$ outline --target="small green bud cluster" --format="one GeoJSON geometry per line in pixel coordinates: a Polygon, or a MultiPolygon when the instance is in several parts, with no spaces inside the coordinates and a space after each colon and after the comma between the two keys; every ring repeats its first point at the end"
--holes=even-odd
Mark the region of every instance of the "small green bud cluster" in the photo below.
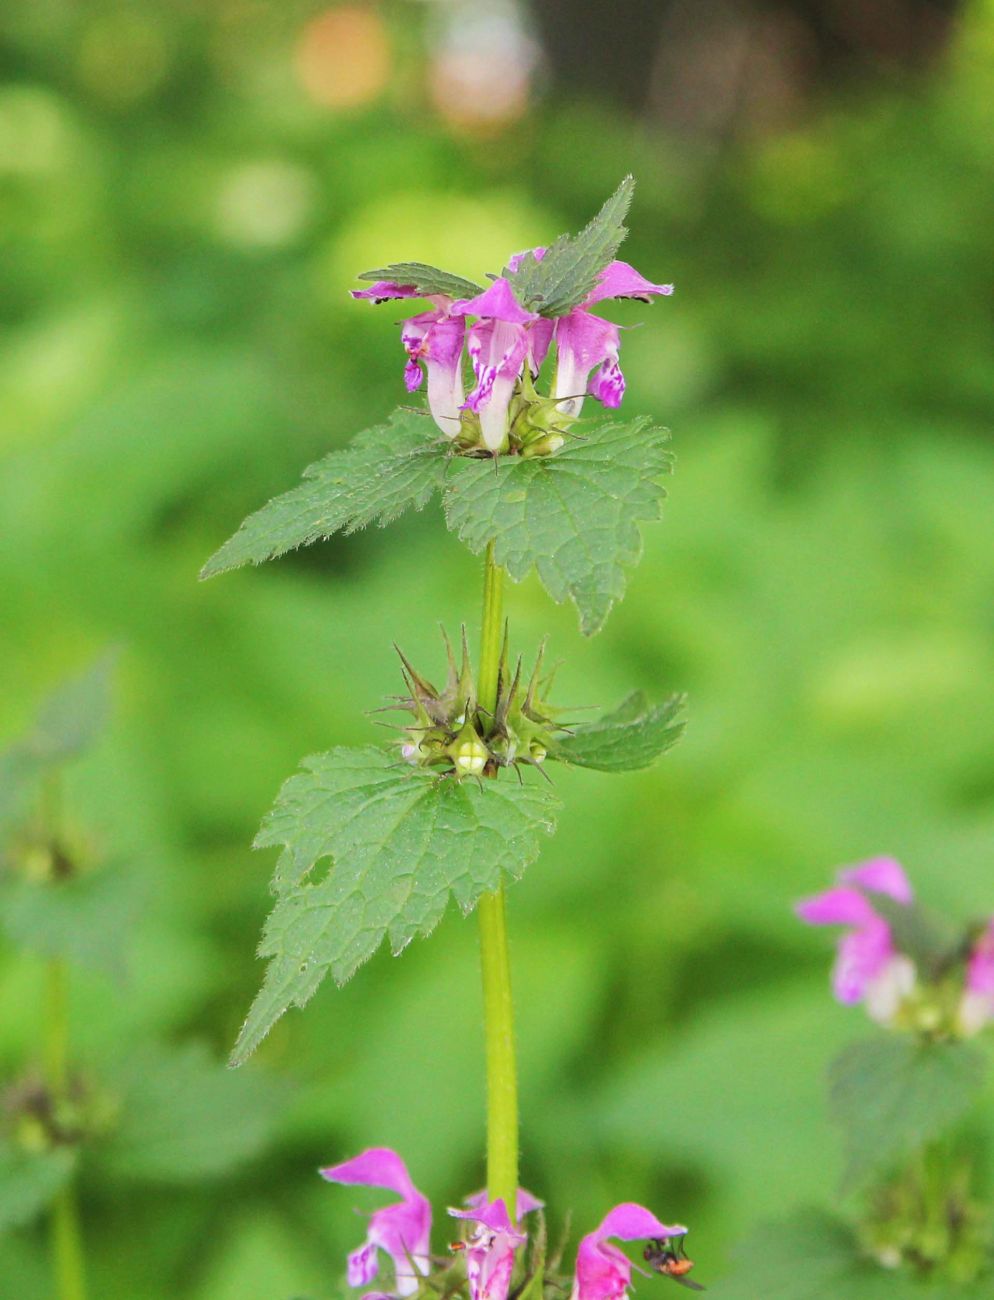
{"type": "Polygon", "coordinates": [[[506,630],[500,665],[496,706],[492,714],[479,706],[465,632],[463,627],[461,657],[458,664],[448,637],[443,632],[448,660],[448,673],[445,687],[439,691],[399,652],[408,694],[396,697],[387,708],[410,712],[413,720],[402,727],[401,756],[406,762],[461,779],[465,777],[495,777],[502,768],[542,765],[559,734],[567,730],[554,720],[544,699],[551,680],[541,676],[544,647],[540,649],[527,685],[523,684],[521,658],[511,670],[506,630]]]}
{"type": "MultiPolygon", "coordinates": [[[[526,366],[515,387],[508,409],[508,444],[505,454],[520,455],[525,458],[547,457],[553,455],[563,447],[577,417],[566,413],[561,409],[564,404],[561,398],[545,397],[538,393],[529,370],[526,366]]],[[[468,409],[460,413],[460,432],[455,439],[456,448],[464,455],[493,455],[483,439],[479,415],[468,409]]]]}
{"type": "Polygon", "coordinates": [[[59,1148],[76,1147],[112,1127],[115,1116],[115,1107],[108,1096],[98,1093],[75,1075],[63,1088],[57,1091],[37,1079],[30,1079],[8,1088],[1,1101],[5,1126],[13,1146],[28,1154],[38,1154],[59,1148]]]}
{"type": "Polygon", "coordinates": [[[950,1154],[934,1149],[893,1178],[878,1194],[861,1231],[864,1247],[883,1267],[958,1284],[967,1284],[979,1278],[988,1263],[992,1242],[992,1226],[989,1214],[972,1199],[970,1192],[971,1172],[969,1160],[958,1161],[950,1154]]]}

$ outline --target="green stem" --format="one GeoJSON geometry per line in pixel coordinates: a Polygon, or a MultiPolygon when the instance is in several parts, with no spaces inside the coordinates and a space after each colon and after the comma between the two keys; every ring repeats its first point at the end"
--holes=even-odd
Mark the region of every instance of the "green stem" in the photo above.
{"type": "MultiPolygon", "coordinates": [[[[75,1186],[70,1182],[61,1189],[52,1204],[50,1212],[50,1242],[58,1300],[86,1300],[84,1255],[75,1186]]],[[[47,1083],[56,1105],[65,1097],[68,1083],[69,1020],[68,1015],[68,973],[64,960],[55,957],[48,962],[46,973],[46,1000],[44,1054],[47,1083]]]]}
{"type": "MultiPolygon", "coordinates": [[[[49,1234],[57,1300],[86,1300],[84,1254],[75,1185],[70,1181],[58,1193],[50,1208],[49,1234]]],[[[45,977],[44,1064],[46,1082],[56,1108],[65,1099],[69,1082],[69,999],[68,970],[64,959],[52,957],[47,964],[45,977]]],[[[49,836],[55,837],[59,814],[59,790],[56,778],[48,783],[44,797],[44,810],[49,836]]],[[[48,888],[58,888],[57,884],[50,882],[48,888]]]]}
{"type": "MultiPolygon", "coordinates": [[[[502,1198],[514,1219],[518,1182],[518,1098],[510,967],[507,932],[505,895],[503,885],[495,893],[483,896],[478,907],[479,918],[487,1081],[487,1186],[490,1199],[502,1198]]],[[[480,708],[492,715],[496,706],[503,627],[503,570],[495,564],[493,542],[486,548],[480,662],[477,690],[480,708]]]]}

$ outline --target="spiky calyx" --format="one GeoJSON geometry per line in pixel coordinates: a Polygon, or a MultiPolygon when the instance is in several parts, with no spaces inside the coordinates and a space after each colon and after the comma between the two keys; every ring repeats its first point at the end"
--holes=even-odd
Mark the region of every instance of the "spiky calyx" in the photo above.
{"type": "Polygon", "coordinates": [[[519,656],[512,672],[506,628],[499,669],[497,700],[493,715],[479,706],[466,634],[463,627],[459,662],[443,629],[448,664],[446,685],[440,690],[418,672],[398,648],[408,694],[395,697],[387,708],[409,712],[413,720],[402,727],[401,752],[404,761],[461,779],[465,777],[495,777],[503,768],[540,767],[558,735],[568,730],[556,721],[546,698],[553,674],[542,677],[544,645],[540,648],[526,685],[522,679],[522,662],[519,656]]]}

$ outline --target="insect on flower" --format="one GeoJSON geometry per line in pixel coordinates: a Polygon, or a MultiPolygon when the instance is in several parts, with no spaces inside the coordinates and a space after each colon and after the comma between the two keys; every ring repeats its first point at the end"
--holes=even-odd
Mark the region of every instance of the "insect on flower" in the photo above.
{"type": "Polygon", "coordinates": [[[649,1241],[644,1251],[644,1259],[654,1271],[673,1280],[683,1286],[696,1291],[705,1291],[704,1287],[687,1276],[694,1266],[694,1262],[688,1258],[685,1251],[682,1236],[674,1239],[654,1239],[649,1241]]]}

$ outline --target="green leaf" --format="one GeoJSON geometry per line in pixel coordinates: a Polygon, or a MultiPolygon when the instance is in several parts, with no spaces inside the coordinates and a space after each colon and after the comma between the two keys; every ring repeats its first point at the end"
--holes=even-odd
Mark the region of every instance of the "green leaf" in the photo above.
{"type": "Polygon", "coordinates": [[[425,413],[397,410],[388,423],[360,433],[347,448],[331,453],[305,470],[303,484],[274,499],[246,519],[239,529],[202,568],[202,579],[251,563],[259,564],[295,548],[329,537],[337,531],[353,532],[375,521],[385,526],[411,507],[422,509],[436,489],[441,487],[451,444],[440,433],[425,413]]]}
{"type": "Polygon", "coordinates": [[[676,693],[658,706],[651,706],[643,692],[637,691],[628,696],[616,710],[593,723],[577,727],[550,750],[549,757],[575,765],[608,772],[629,771],[647,767],[680,739],[685,723],[676,720],[685,703],[686,697],[676,693]]]}
{"type": "Polygon", "coordinates": [[[0,880],[0,923],[13,945],[49,956],[64,957],[73,963],[119,975],[124,973],[126,943],[141,900],[141,891],[132,873],[119,866],[112,866],[64,880],[57,879],[38,882],[10,876],[0,880]]]}
{"type": "Polygon", "coordinates": [[[547,788],[495,780],[459,782],[397,764],[392,754],[368,747],[335,749],[304,760],[304,771],[286,781],[256,840],[256,847],[284,845],[273,881],[278,900],[264,930],[259,955],[270,959],[263,986],[252,1006],[232,1055],[234,1065],[248,1058],[289,1005],[304,1006],[328,973],[341,985],[376,951],[385,936],[396,955],[417,935],[427,935],[441,919],[451,894],[464,914],[469,912],[483,893],[496,890],[505,874],[515,880],[538,855],[541,832],[552,833],[558,801],[547,788]],[[324,857],[333,859],[322,873],[313,870],[324,857]]]}
{"type": "Polygon", "coordinates": [[[972,1044],[944,1042],[921,1042],[913,1038],[891,1034],[859,1042],[844,1050],[830,1068],[830,1103],[835,1118],[844,1126],[848,1163],[843,1185],[849,1187],[859,1184],[871,1173],[884,1169],[949,1129],[963,1118],[985,1084],[987,1069],[986,1056],[972,1044]]]}
{"type": "Polygon", "coordinates": [[[785,1221],[763,1224],[735,1253],[735,1264],[730,1275],[722,1280],[721,1293],[724,1300],[754,1300],[760,1293],[765,1300],[837,1300],[843,1296],[858,1297],[862,1300],[895,1295],[895,1280],[900,1288],[900,1279],[861,1258],[859,1244],[851,1228],[829,1214],[813,1210],[802,1211],[785,1221]]]}
{"type": "Polygon", "coordinates": [[[360,274],[357,278],[364,282],[391,281],[401,285],[409,285],[418,290],[421,296],[442,295],[454,298],[473,297],[482,292],[483,287],[465,278],[429,265],[417,262],[400,262],[360,274]]]}
{"type": "Polygon", "coordinates": [[[99,1149],[99,1160],[106,1170],[118,1177],[168,1184],[181,1184],[223,1174],[260,1153],[270,1140],[289,1098],[286,1086],[258,1071],[236,1074],[214,1060],[203,1044],[188,1044],[178,1049],[150,1048],[133,1055],[121,1075],[120,1122],[114,1133],[99,1149]]]}
{"type": "Polygon", "coordinates": [[[498,462],[459,458],[452,460],[443,497],[448,525],[477,554],[494,539],[496,560],[518,581],[534,567],[551,597],[558,603],[571,596],[578,609],[582,631],[589,636],[601,628],[614,602],[623,598],[626,582],[624,567],[636,563],[642,551],[637,521],[658,519],[664,491],[657,480],[669,470],[671,458],[665,446],[669,434],[644,416],[628,422],[596,425],[584,431],[585,441],[574,442],[552,457],[530,459],[507,457],[498,462]]]}
{"type": "Polygon", "coordinates": [[[66,1148],[40,1152],[26,1152],[7,1144],[0,1144],[0,1231],[24,1225],[41,1213],[69,1180],[75,1167],[75,1153],[66,1148]]]}
{"type": "Polygon", "coordinates": [[[581,303],[596,284],[600,273],[613,259],[627,232],[623,223],[632,199],[634,180],[629,174],[586,227],[577,236],[561,235],[547,250],[540,261],[531,254],[524,256],[516,272],[504,271],[519,303],[546,316],[560,316],[581,303]]]}
{"type": "Polygon", "coordinates": [[[112,679],[116,656],[108,653],[87,670],[58,687],[43,704],[32,729],[0,754],[0,828],[21,816],[37,781],[52,768],[80,754],[94,742],[110,713],[112,679]]]}

